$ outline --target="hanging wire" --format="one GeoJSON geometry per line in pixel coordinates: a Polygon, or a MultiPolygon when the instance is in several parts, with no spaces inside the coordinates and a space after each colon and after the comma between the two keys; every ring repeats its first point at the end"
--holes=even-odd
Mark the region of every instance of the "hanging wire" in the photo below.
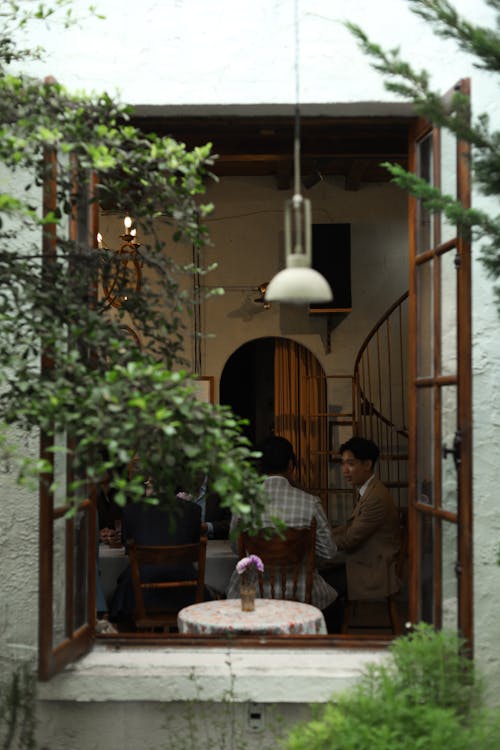
{"type": "Polygon", "coordinates": [[[300,148],[300,47],[299,20],[299,0],[295,0],[294,4],[295,48],[295,62],[294,66],[295,78],[295,108],[294,131],[294,194],[292,199],[292,203],[295,231],[295,239],[293,252],[303,253],[302,242],[302,225],[303,219],[302,215],[303,203],[301,192],[301,176],[300,161],[301,157],[300,148]]]}
{"type": "Polygon", "coordinates": [[[295,0],[294,5],[295,56],[294,68],[295,78],[295,111],[294,134],[294,194],[300,195],[300,103],[300,45],[299,22],[299,0],[295,0]]]}

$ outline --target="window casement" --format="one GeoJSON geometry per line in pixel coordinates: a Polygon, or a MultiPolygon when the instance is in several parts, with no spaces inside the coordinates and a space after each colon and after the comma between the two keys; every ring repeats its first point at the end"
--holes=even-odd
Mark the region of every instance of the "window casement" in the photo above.
{"type": "MultiPolygon", "coordinates": [[[[39,527],[39,673],[40,679],[46,679],[90,649],[95,632],[96,530],[96,516],[95,497],[83,497],[72,515],[68,515],[69,507],[66,503],[66,487],[74,478],[66,453],[52,450],[56,442],[70,448],[68,435],[50,438],[42,431],[40,435],[40,457],[49,463],[51,471],[40,475],[39,488],[40,522],[39,527]],[[55,493],[51,488],[55,478],[59,487],[55,493]]],[[[72,241],[90,244],[97,223],[97,205],[90,202],[90,196],[81,194],[73,209],[69,219],[69,236],[72,241]]],[[[57,160],[55,149],[46,149],[44,154],[45,176],[43,187],[43,214],[57,211],[57,160]]],[[[50,266],[57,258],[56,224],[48,224],[43,228],[42,245],[43,273],[50,284],[50,266]]],[[[41,369],[46,370],[53,366],[50,350],[43,350],[41,357],[41,369]]]]}
{"type": "MultiPolygon", "coordinates": [[[[411,622],[425,620],[439,627],[455,625],[471,643],[472,631],[472,514],[471,459],[471,372],[470,245],[438,215],[430,216],[415,199],[409,199],[409,247],[410,269],[409,306],[409,510],[409,598],[411,622]]],[[[39,679],[46,680],[92,647],[95,636],[96,515],[94,497],[83,498],[74,515],[68,519],[64,499],[55,497],[51,491],[52,476],[43,475],[40,481],[40,568],[39,679]]],[[[469,155],[467,146],[418,119],[411,130],[409,142],[409,168],[469,206],[470,196],[469,155]]],[[[288,636],[231,638],[133,633],[98,636],[108,642],[127,644],[254,647],[384,647],[392,637],[381,635],[288,636]]],[[[70,220],[70,238],[93,243],[98,230],[98,205],[87,198],[80,201],[70,220]]],[[[56,165],[54,153],[47,152],[46,161],[51,167],[44,184],[44,213],[56,207],[56,165]]],[[[71,467],[58,465],[57,453],[48,453],[48,440],[41,435],[41,455],[51,461],[54,474],[71,473],[71,467]]],[[[49,265],[56,251],[55,231],[44,231],[43,248],[44,262],[49,265]]],[[[42,366],[50,366],[50,351],[42,357],[42,366]]],[[[461,92],[469,93],[469,81],[459,83],[461,92]]]]}
{"type": "MultiPolygon", "coordinates": [[[[415,199],[411,197],[409,208],[410,286],[409,290],[410,322],[409,478],[409,543],[410,617],[413,622],[424,620],[440,627],[457,628],[471,645],[473,626],[472,557],[472,534],[471,293],[471,250],[469,240],[440,214],[431,214],[415,199]]],[[[460,201],[467,209],[470,205],[470,146],[446,131],[430,127],[427,122],[417,121],[411,134],[410,169],[446,194],[460,201]]],[[[470,96],[470,81],[464,78],[445,98],[446,102],[456,91],[470,96]]]]}

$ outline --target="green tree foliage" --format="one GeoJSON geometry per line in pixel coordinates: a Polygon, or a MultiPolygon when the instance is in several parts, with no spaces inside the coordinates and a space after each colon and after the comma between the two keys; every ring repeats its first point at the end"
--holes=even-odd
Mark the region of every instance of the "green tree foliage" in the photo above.
{"type": "MultiPolygon", "coordinates": [[[[182,277],[210,270],[174,262],[162,228],[169,224],[171,236],[199,250],[208,237],[202,221],[212,208],[201,200],[213,161],[210,144],[190,150],[170,137],[144,134],[130,124],[131,109],[116,102],[105,93],[90,97],[71,94],[55,80],[39,81],[11,69],[30,54],[16,45],[16,34],[26,23],[63,13],[63,23],[71,22],[71,3],[61,0],[51,5],[9,0],[2,11],[3,28],[0,32],[0,164],[16,183],[16,189],[0,195],[0,419],[4,425],[17,425],[29,433],[40,428],[56,442],[53,451],[68,453],[76,476],[67,489],[68,501],[75,501],[105,470],[110,471],[118,502],[142,497],[144,478],[153,476],[164,502],[174,502],[176,486],[191,490],[202,472],[210,476],[212,485],[249,528],[257,524],[264,493],[253,464],[255,456],[231,410],[199,402],[194,383],[182,369],[185,334],[182,314],[196,303],[182,277]],[[95,200],[122,215],[133,215],[139,237],[147,238],[136,252],[143,282],[138,290],[131,272],[135,267],[116,252],[95,248],[95,237],[89,237],[87,218],[95,200]],[[41,185],[47,184],[53,169],[57,172],[55,204],[41,213],[41,185]],[[113,285],[113,296],[122,303],[115,307],[97,291],[100,281],[113,285]],[[68,218],[76,215],[77,239],[68,237],[68,218]],[[126,477],[122,468],[134,459],[136,470],[132,480],[126,477]],[[127,335],[131,327],[138,338],[127,335]]],[[[21,476],[35,470],[50,482],[50,461],[22,462],[21,476]]]]}
{"type": "Polygon", "coordinates": [[[385,666],[374,666],[366,672],[356,687],[330,702],[311,722],[294,728],[285,746],[289,750],[386,750],[407,750],[411,748],[426,750],[468,750],[472,748],[492,750],[500,745],[500,725],[497,718],[481,709],[481,689],[474,674],[472,662],[460,654],[463,642],[452,632],[434,632],[430,625],[420,624],[409,636],[397,639],[391,647],[391,660],[385,666]]]}
{"type": "MultiPolygon", "coordinates": [[[[364,52],[372,58],[374,68],[383,74],[387,90],[413,101],[417,113],[465,140],[472,145],[472,166],[475,183],[485,196],[500,196],[500,131],[491,130],[488,115],[484,113],[471,118],[469,97],[455,91],[451,101],[444,103],[441,94],[431,88],[429,73],[424,70],[418,71],[401,58],[399,49],[386,50],[369,39],[365,32],[357,25],[348,22],[347,26],[355,36],[364,52]]],[[[489,275],[493,279],[498,311],[500,315],[500,217],[475,208],[466,209],[451,196],[443,193],[415,175],[404,170],[400,165],[385,163],[396,183],[423,201],[426,207],[433,212],[442,211],[452,223],[457,224],[460,232],[467,235],[471,232],[482,241],[480,258],[489,275]]],[[[484,0],[496,13],[496,29],[472,24],[458,14],[449,0],[409,0],[410,9],[429,23],[435,33],[443,38],[455,41],[462,50],[473,56],[477,67],[496,73],[500,73],[500,0],[484,0]]]]}

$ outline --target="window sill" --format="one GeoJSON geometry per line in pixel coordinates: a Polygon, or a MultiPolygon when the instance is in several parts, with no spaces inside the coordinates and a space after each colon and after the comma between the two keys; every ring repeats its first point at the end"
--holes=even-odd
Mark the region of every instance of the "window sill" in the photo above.
{"type": "Polygon", "coordinates": [[[325,703],[334,694],[354,684],[369,663],[380,663],[387,658],[387,650],[375,647],[323,648],[272,647],[258,648],[187,646],[180,648],[170,646],[148,647],[128,646],[123,648],[112,645],[97,644],[92,651],[47,682],[38,684],[38,698],[43,701],[109,702],[120,701],[147,701],[162,702],[185,701],[221,701],[273,703],[325,703]]]}

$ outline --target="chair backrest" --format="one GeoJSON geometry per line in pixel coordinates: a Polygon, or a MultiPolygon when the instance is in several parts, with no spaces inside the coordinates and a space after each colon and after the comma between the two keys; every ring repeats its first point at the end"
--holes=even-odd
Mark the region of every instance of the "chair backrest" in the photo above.
{"type": "Polygon", "coordinates": [[[288,527],[281,536],[273,529],[262,529],[259,534],[252,536],[245,533],[240,535],[239,542],[239,552],[240,558],[253,554],[260,557],[264,565],[264,574],[259,574],[259,583],[260,595],[264,597],[264,582],[268,583],[265,597],[284,599],[301,600],[311,604],[315,553],[316,527],[316,519],[313,518],[309,527],[288,527]],[[305,576],[305,589],[303,597],[299,588],[299,581],[301,576],[305,576]]]}
{"type": "Polygon", "coordinates": [[[204,585],[207,537],[201,537],[199,542],[188,544],[165,546],[140,546],[135,544],[134,540],[127,540],[127,547],[130,563],[132,582],[136,606],[135,618],[140,620],[148,617],[143,594],[144,590],[160,590],[164,589],[195,588],[195,603],[203,602],[204,596],[204,585]],[[191,567],[197,563],[197,576],[191,579],[145,581],[141,580],[141,566],[187,566],[191,567]]]}

